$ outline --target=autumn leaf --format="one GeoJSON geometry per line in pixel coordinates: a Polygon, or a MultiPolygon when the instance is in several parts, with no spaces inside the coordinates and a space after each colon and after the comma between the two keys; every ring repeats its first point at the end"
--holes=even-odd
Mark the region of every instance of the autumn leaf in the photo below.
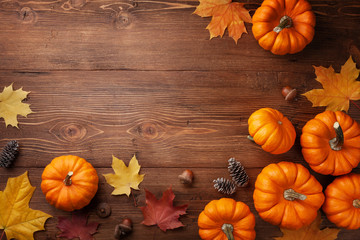
{"type": "Polygon", "coordinates": [[[0,192],[0,229],[4,229],[7,239],[28,240],[33,240],[33,233],[37,231],[44,230],[44,225],[47,219],[53,216],[38,210],[31,209],[28,205],[35,189],[30,183],[26,171],[25,173],[15,178],[9,178],[5,190],[0,192]]]}
{"type": "Polygon", "coordinates": [[[170,186],[163,194],[162,198],[159,200],[150,192],[145,189],[146,193],[146,206],[141,208],[144,218],[142,224],[148,226],[157,225],[162,231],[166,231],[168,229],[173,229],[184,226],[178,219],[180,215],[186,214],[186,210],[189,205],[173,206],[173,201],[175,197],[170,186]]]}
{"type": "Polygon", "coordinates": [[[96,233],[99,223],[94,222],[88,223],[87,224],[87,220],[88,216],[85,214],[77,212],[78,213],[72,213],[72,215],[71,219],[70,219],[66,217],[58,217],[58,223],[57,228],[61,229],[61,233],[56,237],[64,237],[70,239],[78,238],[81,240],[90,240],[95,239],[91,236],[96,233]]]}
{"type": "Polygon", "coordinates": [[[212,17],[210,24],[206,28],[210,33],[210,39],[218,36],[222,37],[227,27],[229,36],[233,38],[236,43],[243,33],[247,33],[244,23],[245,22],[251,23],[251,17],[248,10],[244,9],[244,3],[234,2],[230,0],[199,0],[200,4],[197,7],[194,13],[202,17],[212,17]]]}
{"type": "Polygon", "coordinates": [[[356,64],[355,64],[350,56],[346,63],[341,67],[340,73],[335,73],[334,69],[330,66],[329,68],[319,67],[315,67],[316,80],[322,84],[323,89],[314,89],[303,94],[307,99],[313,103],[313,107],[318,106],[327,106],[326,110],[337,111],[341,111],[343,110],[347,112],[349,108],[349,104],[350,100],[360,100],[360,81],[356,81],[359,75],[360,70],[356,68],[356,64]]]}
{"type": "Polygon", "coordinates": [[[14,127],[18,127],[17,115],[20,115],[25,117],[32,112],[29,104],[22,103],[22,100],[24,100],[30,92],[23,91],[22,88],[18,89],[15,91],[13,90],[12,83],[9,87],[4,87],[4,89],[2,93],[0,93],[0,118],[4,118],[6,126],[10,125],[14,127]]]}
{"type": "Polygon", "coordinates": [[[321,220],[321,216],[320,212],[319,212],[315,220],[309,225],[302,228],[298,230],[280,229],[283,233],[283,236],[274,238],[276,240],[314,240],[318,239],[325,240],[332,240],[337,239],[337,236],[340,230],[335,228],[329,229],[331,228],[326,228],[322,230],[318,229],[320,228],[321,220]]]}
{"type": "Polygon", "coordinates": [[[115,173],[116,174],[104,174],[105,180],[106,178],[107,183],[115,188],[111,195],[118,195],[125,194],[129,197],[132,188],[139,191],[138,185],[142,182],[144,178],[144,174],[139,176],[140,166],[137,161],[135,154],[130,161],[128,168],[125,163],[114,156],[113,157],[112,167],[115,173]]]}

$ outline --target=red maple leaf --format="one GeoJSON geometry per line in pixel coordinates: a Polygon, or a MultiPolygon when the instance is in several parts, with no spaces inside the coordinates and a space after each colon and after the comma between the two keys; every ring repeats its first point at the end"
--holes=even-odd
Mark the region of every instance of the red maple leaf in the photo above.
{"type": "Polygon", "coordinates": [[[81,240],[91,240],[95,239],[91,236],[97,232],[97,228],[99,224],[95,222],[87,223],[87,220],[88,216],[82,213],[73,213],[71,219],[70,219],[66,217],[58,217],[58,222],[57,229],[58,227],[61,231],[61,235],[60,233],[57,237],[64,237],[70,239],[78,238],[81,240]]]}
{"type": "Polygon", "coordinates": [[[170,186],[163,194],[162,198],[158,200],[153,194],[145,189],[146,193],[146,206],[141,208],[144,218],[142,224],[149,226],[156,225],[164,232],[168,229],[173,229],[184,226],[178,219],[180,215],[186,214],[186,210],[188,205],[177,206],[173,206],[173,201],[175,197],[174,192],[173,194],[172,190],[170,186]]]}

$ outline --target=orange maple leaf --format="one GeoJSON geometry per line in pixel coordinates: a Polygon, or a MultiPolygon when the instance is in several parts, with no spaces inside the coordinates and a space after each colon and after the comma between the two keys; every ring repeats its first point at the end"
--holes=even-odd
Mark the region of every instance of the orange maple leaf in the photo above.
{"type": "Polygon", "coordinates": [[[319,212],[315,220],[309,225],[302,228],[298,230],[280,229],[282,231],[283,235],[282,237],[276,237],[273,239],[278,240],[314,240],[318,239],[325,240],[333,240],[337,239],[337,236],[340,230],[341,229],[331,228],[327,228],[320,230],[321,219],[321,215],[320,212],[319,212]]]}
{"type": "Polygon", "coordinates": [[[316,80],[322,84],[323,89],[314,89],[303,94],[307,99],[313,103],[313,107],[318,106],[327,106],[326,110],[337,111],[341,111],[343,110],[347,112],[349,108],[349,104],[350,100],[360,100],[360,81],[356,81],[359,75],[360,70],[356,68],[356,64],[355,64],[350,56],[346,63],[341,67],[340,73],[335,73],[334,69],[330,66],[329,68],[319,67],[315,67],[316,80]]]}
{"type": "Polygon", "coordinates": [[[248,33],[243,22],[247,22],[251,23],[251,17],[248,10],[244,9],[244,3],[234,2],[231,0],[199,0],[200,4],[197,7],[194,13],[202,17],[212,17],[210,24],[206,28],[210,33],[210,39],[218,36],[222,37],[227,27],[229,36],[233,38],[236,43],[243,33],[248,33]]]}

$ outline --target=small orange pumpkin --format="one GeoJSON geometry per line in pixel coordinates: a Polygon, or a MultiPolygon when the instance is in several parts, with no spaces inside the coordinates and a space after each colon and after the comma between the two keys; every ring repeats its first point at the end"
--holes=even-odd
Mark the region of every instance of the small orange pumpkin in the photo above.
{"type": "Polygon", "coordinates": [[[335,179],[332,183],[328,185],[325,191],[326,200],[323,206],[323,210],[327,216],[328,219],[339,227],[350,229],[356,229],[360,228],[360,187],[360,174],[356,174],[352,173],[352,174],[342,176],[335,179]]]}
{"type": "Polygon", "coordinates": [[[251,240],[255,239],[256,234],[254,229],[255,225],[255,217],[250,211],[249,207],[244,203],[239,201],[237,202],[230,198],[222,198],[218,200],[213,200],[206,205],[204,210],[200,214],[198,219],[199,233],[201,239],[206,240],[215,240],[213,239],[222,240],[251,240]]]}
{"type": "Polygon", "coordinates": [[[294,229],[298,229],[310,224],[316,218],[318,209],[322,206],[325,197],[322,191],[322,185],[310,173],[304,166],[290,162],[280,162],[280,163],[267,165],[258,176],[255,184],[255,188],[253,196],[254,201],[254,205],[260,216],[266,221],[283,228],[294,229]]]}
{"type": "Polygon", "coordinates": [[[252,140],[256,143],[260,145],[264,150],[273,154],[279,154],[287,152],[294,144],[296,136],[295,128],[287,118],[281,113],[277,110],[270,108],[263,108],[256,111],[252,114],[248,120],[248,127],[250,136],[248,138],[252,140]]]}
{"type": "Polygon", "coordinates": [[[274,54],[279,55],[283,55],[288,53],[293,54],[302,51],[308,43],[309,44],[312,40],[314,35],[315,19],[315,15],[311,10],[311,6],[307,0],[265,0],[259,8],[255,12],[252,19],[253,24],[252,31],[255,38],[263,49],[269,50],[274,54]]]}
{"type": "Polygon", "coordinates": [[[68,155],[66,156],[61,156],[53,159],[49,165],[47,165],[43,172],[42,177],[41,188],[46,197],[46,200],[57,208],[67,211],[71,211],[83,208],[90,203],[91,199],[95,196],[98,188],[98,176],[96,171],[91,164],[84,159],[77,156],[68,155]]]}
{"type": "Polygon", "coordinates": [[[360,125],[344,112],[339,111],[335,112],[331,111],[326,111],[315,116],[315,118],[307,122],[302,130],[302,134],[300,138],[300,142],[302,147],[302,153],[304,158],[309,164],[312,169],[317,172],[325,175],[329,174],[337,176],[349,173],[354,168],[360,163],[360,125]]]}

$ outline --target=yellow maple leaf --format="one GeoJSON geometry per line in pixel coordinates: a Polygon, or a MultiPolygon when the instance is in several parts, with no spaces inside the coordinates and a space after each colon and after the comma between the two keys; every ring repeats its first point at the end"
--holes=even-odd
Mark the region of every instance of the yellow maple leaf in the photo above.
{"type": "Polygon", "coordinates": [[[28,205],[35,189],[30,183],[26,171],[25,173],[15,178],[9,178],[5,190],[0,192],[0,229],[4,229],[7,239],[28,240],[33,240],[33,234],[35,231],[44,230],[44,225],[47,219],[53,216],[38,210],[31,209],[28,205]]]}
{"type": "Polygon", "coordinates": [[[276,237],[273,239],[278,240],[315,240],[319,239],[324,240],[335,240],[340,230],[341,229],[331,228],[326,228],[322,230],[318,229],[320,228],[321,220],[321,216],[320,212],[319,212],[315,220],[309,225],[302,228],[298,230],[292,230],[280,228],[280,229],[283,233],[283,237],[276,237]]]}
{"type": "Polygon", "coordinates": [[[337,111],[341,111],[343,110],[347,112],[349,108],[349,104],[350,100],[360,100],[360,81],[356,81],[359,75],[360,70],[356,68],[356,64],[355,64],[350,56],[346,63],[341,67],[340,73],[335,73],[334,69],[330,66],[329,68],[319,67],[315,67],[316,80],[322,84],[323,89],[314,89],[303,94],[307,99],[313,103],[313,107],[318,106],[327,106],[326,110],[337,111]]]}
{"type": "Polygon", "coordinates": [[[126,167],[125,163],[114,156],[113,155],[112,167],[115,173],[116,174],[103,174],[108,184],[115,188],[111,195],[118,195],[125,194],[129,196],[131,192],[131,188],[136,189],[134,190],[139,190],[138,186],[142,182],[144,178],[144,174],[140,175],[138,174],[141,166],[139,165],[135,155],[134,155],[130,161],[128,167],[126,167]]]}
{"type": "Polygon", "coordinates": [[[248,10],[244,9],[244,3],[234,2],[231,0],[199,0],[200,4],[197,7],[194,13],[202,17],[208,17],[212,16],[212,19],[210,23],[206,28],[210,33],[210,39],[218,36],[222,37],[227,27],[229,36],[233,38],[236,43],[243,33],[248,33],[243,22],[247,22],[251,23],[251,17],[248,10]]]}
{"type": "Polygon", "coordinates": [[[6,126],[10,125],[14,127],[18,127],[17,115],[20,115],[25,117],[32,112],[29,104],[22,103],[21,101],[26,98],[29,92],[23,91],[22,88],[18,89],[15,91],[13,90],[12,83],[9,87],[4,87],[4,89],[2,93],[0,93],[0,118],[4,118],[6,126]]]}

